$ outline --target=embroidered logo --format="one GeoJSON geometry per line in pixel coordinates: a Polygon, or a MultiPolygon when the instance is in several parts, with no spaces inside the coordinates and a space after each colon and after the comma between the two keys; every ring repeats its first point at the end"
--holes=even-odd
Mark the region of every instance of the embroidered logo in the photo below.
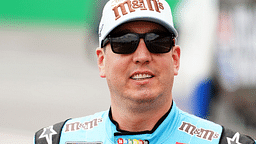
{"type": "Polygon", "coordinates": [[[117,141],[118,144],[149,144],[149,141],[148,140],[144,140],[130,139],[125,139],[119,138],[117,141]]]}
{"type": "Polygon", "coordinates": [[[232,137],[234,138],[231,138],[227,137],[227,140],[228,144],[242,144],[239,142],[240,134],[238,132],[232,137]]]}
{"type": "Polygon", "coordinates": [[[99,37],[103,36],[102,35],[102,31],[104,26],[104,24],[102,24],[99,29],[99,37]]]}
{"type": "Polygon", "coordinates": [[[213,138],[215,139],[219,138],[220,134],[218,134],[218,133],[211,130],[207,130],[202,128],[198,128],[190,123],[184,122],[184,120],[179,128],[179,130],[187,133],[193,136],[194,135],[195,135],[199,138],[204,139],[210,141],[214,140],[213,139],[213,138]]]}
{"type": "Polygon", "coordinates": [[[164,9],[163,3],[160,2],[160,0],[128,0],[112,0],[111,5],[112,5],[112,9],[115,15],[115,20],[119,19],[121,16],[119,12],[119,8],[121,9],[122,15],[126,15],[128,14],[127,9],[127,7],[130,13],[134,12],[138,9],[143,10],[155,11],[161,13],[160,9],[161,10],[165,10],[164,9]],[[145,1],[146,1],[147,5],[146,7],[145,1]]]}
{"type": "Polygon", "coordinates": [[[53,126],[49,126],[49,127],[43,129],[43,133],[39,136],[39,139],[44,138],[46,138],[47,144],[52,144],[52,136],[58,133],[53,129],[53,126]]]}
{"type": "Polygon", "coordinates": [[[81,130],[79,129],[88,130],[92,129],[97,126],[99,126],[97,125],[103,121],[102,118],[96,118],[98,119],[94,119],[90,121],[82,123],[78,122],[74,122],[72,123],[66,124],[65,132],[71,132],[81,130]]]}

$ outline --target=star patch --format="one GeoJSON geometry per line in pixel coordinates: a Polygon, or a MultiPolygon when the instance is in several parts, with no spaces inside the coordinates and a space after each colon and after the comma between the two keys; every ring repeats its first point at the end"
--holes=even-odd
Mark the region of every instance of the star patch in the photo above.
{"type": "Polygon", "coordinates": [[[231,138],[227,137],[227,140],[228,144],[242,144],[239,142],[240,134],[238,132],[232,137],[234,138],[231,138]]]}
{"type": "Polygon", "coordinates": [[[43,129],[43,133],[39,136],[39,139],[44,138],[46,138],[47,144],[52,144],[52,136],[58,133],[53,129],[53,126],[49,126],[49,127],[43,129]]]}

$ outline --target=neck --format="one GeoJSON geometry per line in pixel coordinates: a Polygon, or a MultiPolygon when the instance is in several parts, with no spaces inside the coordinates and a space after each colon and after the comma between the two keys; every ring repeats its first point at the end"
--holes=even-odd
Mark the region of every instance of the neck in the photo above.
{"type": "Polygon", "coordinates": [[[162,119],[160,118],[165,118],[165,113],[166,115],[169,111],[171,107],[172,103],[172,101],[170,102],[165,104],[157,107],[155,106],[147,106],[143,108],[136,108],[132,107],[126,108],[121,108],[117,107],[114,105],[111,106],[112,118],[112,119],[118,123],[118,128],[125,131],[133,132],[152,131],[156,124],[158,124],[159,120],[161,121],[162,119]]]}

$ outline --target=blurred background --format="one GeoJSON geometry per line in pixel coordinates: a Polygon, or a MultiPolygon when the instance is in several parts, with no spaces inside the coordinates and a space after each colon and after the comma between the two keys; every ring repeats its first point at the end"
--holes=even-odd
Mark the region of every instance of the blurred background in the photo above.
{"type": "MultiPolygon", "coordinates": [[[[62,0],[22,0],[1,1],[0,10],[0,144],[24,144],[33,143],[34,132],[42,128],[67,119],[84,116],[108,109],[110,105],[109,91],[105,79],[100,78],[97,66],[95,50],[98,46],[98,26],[103,6],[108,0],[96,0],[92,1],[78,0],[74,1],[62,0]]],[[[179,33],[178,43],[181,47],[181,67],[178,75],[175,79],[173,97],[179,107],[183,110],[248,135],[256,139],[256,17],[256,0],[167,0],[172,9],[175,26],[179,33]]]]}

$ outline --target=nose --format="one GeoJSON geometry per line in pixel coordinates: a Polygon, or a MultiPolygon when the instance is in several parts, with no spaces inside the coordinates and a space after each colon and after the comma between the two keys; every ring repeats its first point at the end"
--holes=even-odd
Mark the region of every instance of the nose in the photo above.
{"type": "Polygon", "coordinates": [[[145,63],[150,63],[148,62],[152,61],[152,54],[149,52],[143,39],[140,39],[139,45],[138,46],[136,50],[133,54],[133,59],[134,63],[140,63],[144,64],[145,63]]]}

